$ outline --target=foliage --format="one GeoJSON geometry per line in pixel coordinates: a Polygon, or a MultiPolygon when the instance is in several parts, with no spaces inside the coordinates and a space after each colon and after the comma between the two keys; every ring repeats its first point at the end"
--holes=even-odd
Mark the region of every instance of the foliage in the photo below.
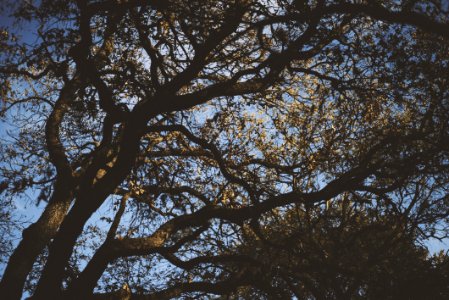
{"type": "Polygon", "coordinates": [[[228,0],[186,1],[182,0],[64,1],[13,1],[3,8],[15,24],[0,28],[1,119],[9,124],[8,133],[1,141],[0,178],[5,199],[17,199],[27,194],[36,195],[36,203],[46,203],[39,219],[23,231],[22,239],[8,260],[0,288],[0,293],[20,300],[24,288],[35,299],[143,299],[231,297],[254,298],[354,299],[405,298],[419,293],[412,288],[419,281],[425,289],[422,297],[447,298],[447,255],[429,256],[424,246],[428,238],[444,239],[448,237],[449,103],[449,8],[446,1],[228,0]]]}
{"type": "MultiPolygon", "coordinates": [[[[379,214],[379,210],[369,207],[360,208],[349,195],[345,195],[326,208],[315,207],[306,209],[298,207],[292,208],[282,218],[276,217],[270,218],[270,223],[255,231],[249,230],[243,233],[243,240],[236,255],[246,255],[257,277],[253,279],[258,285],[248,288],[240,288],[234,296],[246,299],[289,299],[293,297],[300,299],[443,299],[447,298],[449,291],[447,267],[447,257],[443,252],[430,256],[425,248],[415,244],[416,233],[408,228],[395,213],[379,214]]],[[[231,267],[239,269],[239,265],[231,267]]]]}

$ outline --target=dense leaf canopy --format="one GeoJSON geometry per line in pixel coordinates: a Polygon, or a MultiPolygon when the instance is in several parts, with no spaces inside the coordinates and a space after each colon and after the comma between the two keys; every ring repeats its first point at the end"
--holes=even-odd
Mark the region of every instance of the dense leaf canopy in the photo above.
{"type": "Polygon", "coordinates": [[[449,233],[449,2],[442,0],[423,1],[401,0],[201,0],[88,0],[53,0],[6,2],[2,14],[12,21],[0,27],[0,116],[3,125],[0,146],[0,231],[3,239],[0,251],[5,267],[0,292],[12,299],[149,299],[405,299],[447,299],[449,295],[449,258],[443,253],[430,255],[426,247],[428,239],[445,239],[449,233]],[[17,222],[13,207],[29,196],[43,209],[37,221],[25,228],[16,249],[10,250],[17,222]]]}

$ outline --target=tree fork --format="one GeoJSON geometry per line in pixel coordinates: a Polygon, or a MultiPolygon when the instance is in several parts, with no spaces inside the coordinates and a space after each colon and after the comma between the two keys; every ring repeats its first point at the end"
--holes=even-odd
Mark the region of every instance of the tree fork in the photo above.
{"type": "Polygon", "coordinates": [[[129,122],[125,127],[125,131],[121,143],[122,146],[116,163],[108,173],[92,187],[88,184],[79,184],[85,188],[78,192],[74,205],[65,218],[49,249],[49,256],[41,277],[37,286],[33,299],[57,299],[60,295],[60,287],[63,277],[64,269],[73,251],[74,246],[86,223],[94,212],[99,208],[113,191],[124,179],[130,171],[134,162],[138,150],[140,138],[144,131],[142,126],[147,120],[138,119],[129,122]]]}

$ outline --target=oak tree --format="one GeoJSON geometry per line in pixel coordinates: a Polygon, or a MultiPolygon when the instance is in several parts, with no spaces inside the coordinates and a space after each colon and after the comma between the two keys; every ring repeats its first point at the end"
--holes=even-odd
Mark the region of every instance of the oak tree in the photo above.
{"type": "Polygon", "coordinates": [[[395,297],[399,286],[412,283],[419,269],[435,275],[434,295],[447,296],[447,257],[426,257],[425,242],[430,238],[447,238],[449,207],[449,9],[447,1],[377,0],[207,0],[197,1],[175,0],[45,0],[6,2],[2,14],[14,21],[0,28],[0,106],[5,135],[1,141],[0,166],[2,206],[10,215],[15,201],[28,194],[45,206],[36,221],[23,230],[20,241],[7,260],[0,287],[0,294],[14,300],[29,296],[33,299],[155,299],[219,297],[333,299],[395,297]],[[362,265],[350,262],[356,256],[362,265]]]}

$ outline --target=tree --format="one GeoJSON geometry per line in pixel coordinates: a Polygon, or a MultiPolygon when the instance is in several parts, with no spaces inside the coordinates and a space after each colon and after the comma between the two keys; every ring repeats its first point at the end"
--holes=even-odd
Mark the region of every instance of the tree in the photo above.
{"type": "MultiPolygon", "coordinates": [[[[248,268],[252,268],[253,280],[257,285],[238,289],[230,295],[246,299],[290,299],[294,297],[298,299],[446,299],[449,294],[447,263],[448,256],[442,253],[429,256],[425,248],[415,244],[416,231],[403,222],[395,212],[384,214],[374,207],[359,208],[357,203],[350,194],[346,194],[326,209],[315,207],[306,209],[299,207],[292,208],[281,218],[271,218],[270,223],[255,234],[253,230],[244,230],[242,236],[243,240],[234,255],[246,256],[248,268]]],[[[238,269],[239,265],[229,263],[227,267],[238,269]]]]}
{"type": "MultiPolygon", "coordinates": [[[[270,247],[279,240],[290,240],[285,223],[296,210],[302,237],[319,240],[324,252],[336,237],[331,225],[346,223],[345,209],[333,213],[334,207],[348,207],[360,220],[349,221],[349,241],[362,229],[373,230],[372,238],[356,239],[349,255],[367,256],[380,252],[373,268],[387,268],[395,281],[401,272],[414,275],[414,266],[425,265],[440,278],[445,276],[442,268],[433,266],[417,245],[429,238],[446,238],[448,231],[448,123],[449,15],[446,1],[323,1],[184,0],[66,1],[11,2],[5,9],[15,20],[17,25],[35,29],[33,38],[20,37],[20,31],[11,27],[2,28],[0,66],[2,118],[17,127],[2,142],[2,191],[7,199],[17,199],[23,193],[36,193],[38,201],[46,204],[39,219],[27,228],[7,264],[0,286],[1,294],[19,300],[25,287],[33,299],[157,299],[217,294],[236,297],[247,288],[265,292],[263,282],[279,281],[279,288],[264,298],[291,295],[291,288],[307,284],[307,272],[292,277],[292,286],[272,272],[266,279],[247,253],[273,253],[270,247]],[[372,245],[396,237],[399,241],[378,249],[372,245]],[[102,213],[98,226],[88,222],[102,206],[102,213]],[[411,269],[401,270],[396,263],[412,261],[411,269]],[[318,220],[316,226],[301,226],[302,220],[318,220]],[[390,256],[403,252],[405,257],[390,256]]],[[[331,278],[306,298],[340,297],[336,290],[328,290],[340,280],[357,281],[352,290],[340,291],[342,295],[374,296],[383,283],[366,280],[356,268],[354,276],[331,278]]],[[[284,255],[260,265],[285,268],[284,255]]],[[[334,258],[340,266],[352,268],[345,255],[334,258]]],[[[324,260],[306,251],[307,260],[324,260]]],[[[324,276],[320,273],[312,275],[312,283],[324,276]]]]}

